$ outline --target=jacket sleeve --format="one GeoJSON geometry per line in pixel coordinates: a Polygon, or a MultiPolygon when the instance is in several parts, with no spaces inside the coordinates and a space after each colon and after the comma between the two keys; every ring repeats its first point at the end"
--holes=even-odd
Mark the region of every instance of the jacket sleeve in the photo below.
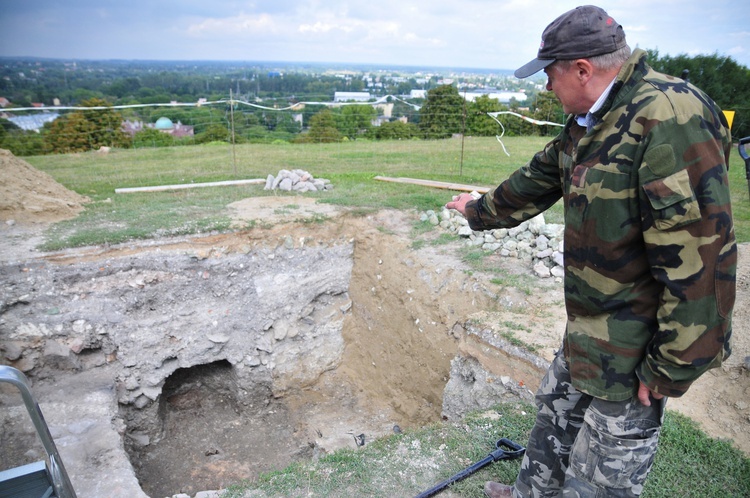
{"type": "Polygon", "coordinates": [[[642,232],[652,275],[662,286],[657,317],[658,327],[646,349],[643,360],[636,372],[639,380],[652,390],[667,396],[682,396],[694,380],[707,370],[717,366],[730,354],[731,316],[735,298],[735,281],[737,254],[730,203],[727,169],[731,140],[719,111],[706,108],[703,113],[695,113],[688,118],[678,116],[655,125],[645,138],[646,146],[639,174],[642,232]]]}
{"type": "Polygon", "coordinates": [[[472,230],[484,230],[496,228],[506,228],[516,226],[546,210],[559,200],[562,195],[560,172],[557,159],[557,148],[559,141],[555,139],[533,157],[531,161],[516,171],[496,188],[491,190],[478,199],[466,204],[466,217],[472,230]]]}

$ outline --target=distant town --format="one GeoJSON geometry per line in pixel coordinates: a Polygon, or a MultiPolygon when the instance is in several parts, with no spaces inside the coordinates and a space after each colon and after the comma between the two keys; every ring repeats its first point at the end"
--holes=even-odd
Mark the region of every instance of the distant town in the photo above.
{"type": "MultiPolygon", "coordinates": [[[[370,66],[247,62],[222,62],[118,61],[0,58],[0,146],[20,155],[85,151],[103,147],[166,146],[212,142],[288,142],[380,139],[443,138],[460,132],[491,136],[499,133],[500,125],[486,113],[510,108],[523,113],[543,87],[543,80],[518,80],[507,70],[399,67],[386,69],[370,66]],[[468,108],[471,119],[461,121],[468,108]],[[430,96],[443,104],[430,103],[430,96]]],[[[562,111],[552,110],[540,118],[549,120],[551,112],[562,120],[562,111]]]]}
{"type": "MultiPolygon", "coordinates": [[[[358,65],[333,63],[106,60],[77,60],[7,57],[0,59],[0,146],[20,155],[84,151],[103,146],[126,147],[183,145],[213,142],[255,143],[358,140],[435,139],[467,134],[478,136],[549,134],[566,119],[556,97],[545,89],[545,73],[519,81],[509,69],[489,69],[358,65]]],[[[690,82],[705,90],[723,108],[734,112],[733,135],[750,135],[750,123],[747,119],[748,69],[718,55],[690,57],[660,57],[655,50],[649,53],[649,62],[656,70],[677,76],[689,74],[690,82]]]]}
{"type": "MultiPolygon", "coordinates": [[[[512,76],[512,71],[460,68],[379,67],[360,65],[349,65],[269,62],[155,61],[71,60],[28,58],[0,58],[0,108],[50,108],[76,105],[90,97],[104,98],[112,104],[196,102],[200,99],[217,100],[230,97],[240,100],[298,101],[302,100],[328,102],[349,100],[367,102],[388,95],[411,99],[424,99],[427,91],[441,85],[453,85],[470,101],[485,94],[507,105],[512,99],[521,102],[543,89],[543,79],[519,80],[512,76]]],[[[36,127],[44,124],[46,118],[21,120],[22,127],[36,127]]]]}

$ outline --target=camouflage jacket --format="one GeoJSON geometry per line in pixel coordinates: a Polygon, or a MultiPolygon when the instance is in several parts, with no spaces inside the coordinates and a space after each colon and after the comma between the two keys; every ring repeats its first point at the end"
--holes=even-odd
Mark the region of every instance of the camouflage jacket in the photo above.
{"type": "Polygon", "coordinates": [[[594,396],[618,402],[636,394],[639,380],[654,391],[667,396],[681,396],[699,375],[716,366],[731,353],[731,316],[734,303],[737,252],[730,204],[727,171],[731,140],[724,115],[714,102],[695,86],[655,71],[646,64],[646,53],[637,49],[622,69],[602,108],[594,114],[597,122],[588,132],[570,116],[563,131],[530,161],[493,190],[467,205],[466,215],[472,230],[514,226],[540,213],[563,197],[565,218],[564,247],[565,276],[564,285],[568,319],[563,347],[575,388],[594,396]]]}

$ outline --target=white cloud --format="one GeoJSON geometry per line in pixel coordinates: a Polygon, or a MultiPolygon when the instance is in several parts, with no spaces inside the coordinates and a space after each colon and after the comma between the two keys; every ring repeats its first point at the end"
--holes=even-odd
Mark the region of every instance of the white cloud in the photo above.
{"type": "Polygon", "coordinates": [[[356,30],[354,26],[343,23],[335,23],[318,21],[313,24],[301,24],[298,29],[299,32],[305,34],[309,33],[311,34],[328,33],[334,31],[339,31],[343,33],[351,33],[356,30]]]}
{"type": "Polygon", "coordinates": [[[624,25],[623,27],[624,32],[625,30],[626,36],[630,33],[647,32],[649,31],[649,28],[645,25],[641,24],[636,26],[632,25],[624,25]]]}
{"type": "Polygon", "coordinates": [[[262,14],[256,16],[241,14],[236,16],[223,18],[208,18],[196,23],[190,24],[186,30],[187,34],[193,36],[207,36],[247,34],[255,35],[276,33],[279,31],[276,23],[270,15],[262,14]]]}
{"type": "MultiPolygon", "coordinates": [[[[354,2],[350,0],[164,0],[130,0],[124,3],[81,0],[62,6],[58,0],[8,1],[0,18],[0,55],[27,55],[74,58],[190,59],[195,58],[352,62],[479,67],[514,69],[535,56],[543,29],[559,14],[584,2],[572,0],[381,0],[377,2],[354,2]],[[158,45],[147,41],[161,39],[158,45]]],[[[740,12],[746,11],[745,0],[662,0],[656,3],[651,0],[601,0],[597,2],[623,25],[631,47],[658,49],[661,55],[676,55],[687,52],[731,55],[743,65],[750,65],[750,35],[740,12]]]]}

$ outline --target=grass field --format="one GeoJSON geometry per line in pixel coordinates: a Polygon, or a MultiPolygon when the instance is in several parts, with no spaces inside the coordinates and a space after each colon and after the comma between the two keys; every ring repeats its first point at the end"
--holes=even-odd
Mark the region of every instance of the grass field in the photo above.
{"type": "MultiPolygon", "coordinates": [[[[227,204],[250,196],[279,195],[297,195],[263,191],[263,185],[201,188],[163,192],[116,194],[116,188],[210,182],[239,179],[265,178],[284,169],[304,169],[317,178],[329,178],[336,187],[331,191],[307,195],[319,197],[322,202],[360,208],[437,209],[451,197],[451,191],[373,180],[377,176],[399,176],[493,187],[527,160],[547,142],[544,137],[514,137],[502,139],[511,156],[506,156],[496,138],[469,138],[435,141],[346,142],[333,144],[250,144],[231,147],[227,144],[113,151],[106,155],[95,153],[25,157],[36,168],[48,173],[65,186],[92,199],[83,214],[76,219],[58,224],[50,230],[45,248],[49,250],[72,246],[122,242],[130,239],[228,229],[229,223],[225,210],[227,204]]],[[[750,205],[743,161],[735,152],[731,159],[730,176],[737,238],[741,242],[750,241],[750,205]]],[[[547,222],[562,222],[562,208],[560,202],[546,213],[547,222]]]]}

